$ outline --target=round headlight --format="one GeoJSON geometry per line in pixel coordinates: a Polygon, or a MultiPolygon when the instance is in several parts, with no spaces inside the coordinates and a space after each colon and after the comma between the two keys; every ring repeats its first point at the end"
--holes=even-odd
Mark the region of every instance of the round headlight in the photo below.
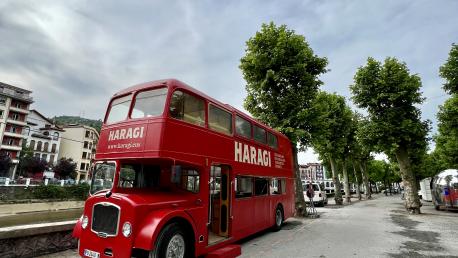
{"type": "Polygon", "coordinates": [[[131,224],[129,222],[125,222],[123,225],[122,229],[122,233],[125,237],[129,237],[131,235],[132,229],[131,224]]]}
{"type": "Polygon", "coordinates": [[[87,228],[89,220],[87,216],[83,216],[81,224],[82,228],[85,229],[87,228]]]}

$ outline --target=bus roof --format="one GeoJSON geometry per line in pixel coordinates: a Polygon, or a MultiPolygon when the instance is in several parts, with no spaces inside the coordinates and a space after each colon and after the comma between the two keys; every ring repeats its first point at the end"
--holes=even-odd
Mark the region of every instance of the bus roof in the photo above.
{"type": "Polygon", "coordinates": [[[173,89],[179,88],[183,89],[210,101],[211,102],[225,108],[229,111],[233,112],[262,126],[263,127],[267,128],[281,136],[289,140],[286,136],[274,129],[263,123],[228,104],[223,103],[194,88],[181,81],[176,79],[171,78],[169,79],[164,79],[141,83],[127,88],[120,91],[114,94],[112,98],[115,98],[119,96],[125,95],[129,93],[140,91],[148,88],[155,87],[163,85],[173,89]]]}

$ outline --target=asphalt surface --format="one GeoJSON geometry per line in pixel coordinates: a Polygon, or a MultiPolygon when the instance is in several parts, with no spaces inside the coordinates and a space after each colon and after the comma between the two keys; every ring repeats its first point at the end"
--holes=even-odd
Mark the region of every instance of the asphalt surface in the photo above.
{"type": "MultiPolygon", "coordinates": [[[[352,198],[352,204],[341,206],[334,206],[330,198],[330,205],[323,208],[317,208],[319,218],[291,219],[287,220],[282,229],[278,232],[265,231],[241,241],[243,258],[252,257],[279,257],[283,258],[292,257],[395,257],[458,257],[458,213],[435,210],[430,202],[424,202],[421,215],[411,215],[407,214],[398,195],[388,196],[376,195],[373,200],[358,201],[352,198]]],[[[67,251],[42,257],[78,257],[75,250],[67,251]]]]}

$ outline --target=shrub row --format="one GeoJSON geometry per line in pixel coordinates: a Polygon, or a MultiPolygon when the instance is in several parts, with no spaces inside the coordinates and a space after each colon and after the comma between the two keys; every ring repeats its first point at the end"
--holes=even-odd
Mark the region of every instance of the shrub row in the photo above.
{"type": "Polygon", "coordinates": [[[76,200],[84,200],[87,198],[89,190],[89,184],[80,184],[61,187],[63,186],[53,185],[43,185],[31,187],[15,187],[11,186],[7,187],[0,187],[0,201],[10,201],[32,199],[46,199],[65,200],[69,199],[76,200]]]}

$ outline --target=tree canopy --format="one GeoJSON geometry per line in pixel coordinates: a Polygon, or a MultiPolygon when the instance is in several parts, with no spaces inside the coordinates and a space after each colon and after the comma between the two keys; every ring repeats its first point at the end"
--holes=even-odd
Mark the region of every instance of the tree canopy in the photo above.
{"type": "Polygon", "coordinates": [[[76,170],[77,164],[70,157],[69,159],[65,158],[61,158],[53,168],[53,171],[62,179],[66,179],[70,177],[70,178],[75,179],[76,177],[76,170]]]}
{"type": "Polygon", "coordinates": [[[452,44],[451,50],[450,50],[448,59],[447,60],[445,64],[441,66],[439,72],[440,76],[446,80],[446,81],[443,86],[443,89],[447,92],[451,94],[458,94],[458,45],[454,44],[452,44]]]}
{"type": "Polygon", "coordinates": [[[247,83],[246,87],[247,93],[244,106],[256,118],[287,135],[292,142],[308,143],[310,139],[308,132],[309,125],[306,119],[311,102],[314,98],[322,81],[317,78],[326,71],[327,59],[316,56],[303,36],[295,34],[294,30],[287,29],[286,25],[278,26],[271,22],[270,24],[263,24],[261,30],[246,42],[247,47],[245,55],[241,60],[240,68],[247,83]]]}
{"type": "Polygon", "coordinates": [[[327,59],[316,56],[303,36],[297,34],[283,25],[277,26],[273,22],[262,25],[261,30],[246,42],[245,56],[241,58],[240,68],[246,81],[247,96],[244,103],[245,108],[256,118],[286,135],[292,143],[292,148],[296,177],[296,214],[305,214],[305,205],[297,160],[297,143],[304,147],[310,140],[308,117],[308,109],[322,82],[318,77],[326,71],[327,59]]]}
{"type": "Polygon", "coordinates": [[[429,128],[429,121],[421,121],[421,112],[415,105],[421,104],[423,100],[420,90],[421,82],[419,76],[410,73],[405,63],[399,61],[395,58],[387,57],[383,63],[369,57],[366,65],[358,69],[354,77],[354,84],[350,86],[354,102],[361,108],[368,109],[368,120],[362,125],[360,134],[365,135],[365,144],[373,146],[376,151],[384,152],[388,155],[394,155],[399,163],[401,174],[406,192],[406,209],[413,213],[420,213],[420,205],[414,173],[412,169],[412,160],[419,156],[418,153],[424,153],[427,145],[427,135],[429,128]]]}

